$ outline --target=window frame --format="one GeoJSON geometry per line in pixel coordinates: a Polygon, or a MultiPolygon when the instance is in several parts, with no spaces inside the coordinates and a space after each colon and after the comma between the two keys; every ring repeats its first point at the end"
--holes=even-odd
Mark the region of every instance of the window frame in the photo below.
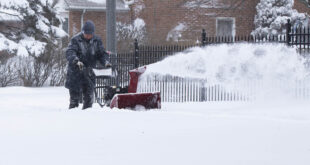
{"type": "Polygon", "coordinates": [[[235,17],[217,17],[216,20],[216,36],[218,36],[218,24],[219,20],[223,20],[226,21],[224,20],[232,21],[232,37],[235,37],[236,33],[236,24],[235,17]]]}

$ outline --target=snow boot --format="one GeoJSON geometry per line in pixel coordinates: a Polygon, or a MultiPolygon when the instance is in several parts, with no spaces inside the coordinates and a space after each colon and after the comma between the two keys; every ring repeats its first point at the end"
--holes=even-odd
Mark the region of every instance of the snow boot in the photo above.
{"type": "Polygon", "coordinates": [[[78,102],[77,104],[71,104],[70,102],[69,109],[77,108],[79,106],[78,102]]]}
{"type": "Polygon", "coordinates": [[[82,109],[83,110],[88,109],[86,108],[91,108],[92,106],[92,104],[87,103],[85,104],[84,102],[82,109]]]}

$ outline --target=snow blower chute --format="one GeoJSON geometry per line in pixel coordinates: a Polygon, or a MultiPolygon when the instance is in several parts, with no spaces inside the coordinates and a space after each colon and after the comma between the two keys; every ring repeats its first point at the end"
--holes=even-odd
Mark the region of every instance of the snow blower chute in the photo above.
{"type": "MultiPolygon", "coordinates": [[[[146,109],[160,109],[161,107],[161,99],[160,92],[148,93],[137,93],[138,82],[139,80],[139,76],[145,72],[146,68],[146,66],[145,66],[129,71],[130,79],[129,86],[124,88],[120,87],[110,86],[97,86],[96,89],[101,88],[105,89],[104,90],[104,94],[102,98],[98,99],[98,95],[95,91],[95,96],[97,101],[102,108],[105,105],[110,106],[110,108],[129,109],[136,109],[137,107],[141,108],[142,107],[146,109]],[[102,99],[104,103],[102,103],[98,101],[102,99]]],[[[96,72],[99,73],[98,71],[94,71],[96,75],[98,77],[100,77],[100,75],[96,74],[96,72]]]]}

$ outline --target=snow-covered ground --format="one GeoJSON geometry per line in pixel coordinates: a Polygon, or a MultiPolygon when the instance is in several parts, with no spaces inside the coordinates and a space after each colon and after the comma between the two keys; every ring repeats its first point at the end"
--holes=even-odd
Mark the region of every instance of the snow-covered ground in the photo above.
{"type": "Polygon", "coordinates": [[[9,87],[0,89],[0,165],[83,165],[87,164],[96,165],[169,165],[173,164],[184,165],[194,164],[199,165],[213,164],[220,165],[290,165],[294,164],[303,165],[310,165],[310,103],[302,102],[285,103],[281,102],[260,103],[240,102],[175,103],[163,103],[161,110],[141,111],[135,111],[101,108],[94,103],[94,108],[83,111],[79,108],[72,110],[68,110],[68,92],[64,87],[52,88],[37,88],[9,87]]]}

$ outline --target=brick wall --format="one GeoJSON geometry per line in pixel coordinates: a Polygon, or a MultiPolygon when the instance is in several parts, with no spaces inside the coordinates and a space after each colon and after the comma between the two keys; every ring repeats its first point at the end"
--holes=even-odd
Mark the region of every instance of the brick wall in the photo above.
{"type": "MultiPolygon", "coordinates": [[[[198,39],[200,42],[202,29],[206,29],[207,36],[216,36],[216,22],[217,18],[233,18],[235,22],[235,34],[238,36],[243,36],[248,35],[255,29],[254,20],[256,12],[256,6],[260,0],[217,0],[218,4],[222,4],[207,8],[201,7],[186,7],[185,4],[190,0],[136,0],[135,4],[131,6],[131,11],[129,12],[118,13],[117,20],[123,22],[130,23],[136,18],[141,18],[145,21],[146,25],[148,44],[162,44],[172,42],[174,42],[166,39],[169,32],[181,23],[186,24],[186,28],[181,32],[182,36],[178,42],[191,43],[195,43],[198,39]]],[[[105,12],[86,12],[84,16],[84,21],[90,19],[94,21],[96,26],[96,33],[100,35],[105,43],[106,26],[105,21],[105,12]]],[[[70,11],[69,18],[70,29],[69,30],[70,36],[80,31],[81,23],[81,11],[70,11]]],[[[295,0],[294,8],[301,12],[310,13],[308,6],[303,3],[304,0],[295,0]]]]}
{"type": "Polygon", "coordinates": [[[309,16],[310,12],[310,8],[308,6],[307,2],[304,0],[295,0],[294,3],[294,7],[292,7],[298,11],[298,12],[303,13],[307,13],[309,16]]]}
{"type": "MultiPolygon", "coordinates": [[[[184,6],[187,1],[185,0],[143,0],[145,8],[141,12],[137,14],[135,12],[135,17],[143,18],[146,23],[147,32],[148,32],[149,41],[156,44],[166,42],[167,36],[170,30],[177,26],[179,23],[183,23],[187,24],[187,28],[182,34],[181,41],[188,42],[192,43],[200,39],[202,28],[206,29],[207,35],[214,36],[216,33],[216,19],[219,17],[230,17],[235,19],[235,35],[249,35],[254,28],[254,17],[256,13],[256,9],[255,8],[259,0],[233,0],[229,1],[225,0],[218,0],[219,3],[224,5],[225,7],[216,6],[207,8],[196,7],[190,8],[184,6]]],[[[138,3],[134,5],[142,5],[138,3]]],[[[139,1],[142,3],[142,0],[139,1]]]]}

